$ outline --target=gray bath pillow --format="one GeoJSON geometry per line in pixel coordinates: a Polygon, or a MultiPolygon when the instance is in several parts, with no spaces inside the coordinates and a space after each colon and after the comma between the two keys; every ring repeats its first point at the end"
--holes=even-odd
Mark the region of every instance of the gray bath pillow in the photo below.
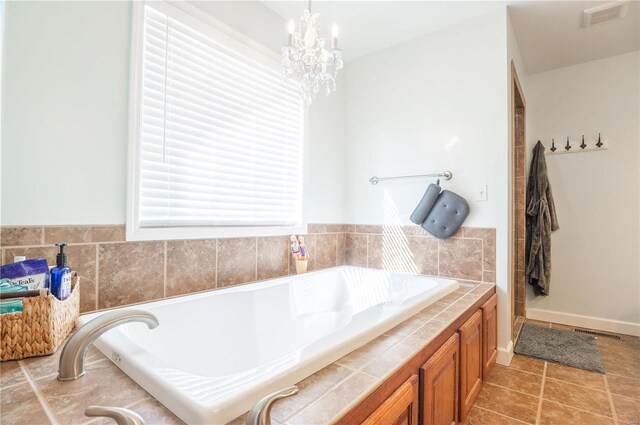
{"type": "Polygon", "coordinates": [[[465,199],[455,193],[444,189],[440,194],[438,198],[421,226],[423,228],[437,238],[442,239],[447,239],[456,233],[470,212],[469,206],[465,199]]]}
{"type": "Polygon", "coordinates": [[[410,220],[414,223],[419,225],[423,223],[432,208],[437,200],[441,190],[440,186],[432,183],[428,187],[419,203],[411,215],[410,220]]]}

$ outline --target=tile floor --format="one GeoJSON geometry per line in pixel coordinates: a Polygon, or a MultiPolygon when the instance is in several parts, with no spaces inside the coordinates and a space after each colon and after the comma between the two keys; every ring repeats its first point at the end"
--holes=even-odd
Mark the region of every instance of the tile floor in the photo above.
{"type": "MultiPolygon", "coordinates": [[[[597,336],[597,344],[606,374],[593,373],[524,356],[515,355],[509,368],[496,365],[484,386],[464,425],[610,425],[640,425],[640,338],[620,335],[620,340],[597,336]]],[[[561,325],[527,320],[532,324],[563,329],[574,329],[561,325]]]]}

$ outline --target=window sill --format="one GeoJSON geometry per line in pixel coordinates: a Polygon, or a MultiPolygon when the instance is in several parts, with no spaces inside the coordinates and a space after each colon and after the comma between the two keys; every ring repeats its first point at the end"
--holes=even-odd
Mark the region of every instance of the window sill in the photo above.
{"type": "Polygon", "coordinates": [[[240,227],[177,227],[155,228],[137,228],[133,226],[127,226],[126,231],[126,241],[150,241],[167,240],[190,239],[210,239],[225,238],[275,236],[307,233],[307,224],[293,226],[270,226],[240,227]]]}

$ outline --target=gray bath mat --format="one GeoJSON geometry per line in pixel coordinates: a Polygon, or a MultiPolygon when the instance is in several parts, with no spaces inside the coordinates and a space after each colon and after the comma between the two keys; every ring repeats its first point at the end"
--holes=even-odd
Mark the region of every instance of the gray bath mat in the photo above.
{"type": "Polygon", "coordinates": [[[514,352],[518,354],[539,358],[581,369],[604,373],[594,336],[577,333],[573,331],[545,328],[525,323],[520,333],[514,352]]]}

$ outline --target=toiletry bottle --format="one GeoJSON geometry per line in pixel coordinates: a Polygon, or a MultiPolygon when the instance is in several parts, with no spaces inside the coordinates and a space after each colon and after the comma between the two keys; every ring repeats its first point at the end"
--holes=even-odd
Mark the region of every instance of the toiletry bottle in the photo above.
{"type": "Polygon", "coordinates": [[[69,297],[71,290],[71,269],[66,264],[66,255],[64,252],[65,243],[55,244],[60,247],[60,251],[57,255],[56,260],[56,267],[52,268],[50,272],[50,292],[60,300],[64,300],[69,297]]]}

